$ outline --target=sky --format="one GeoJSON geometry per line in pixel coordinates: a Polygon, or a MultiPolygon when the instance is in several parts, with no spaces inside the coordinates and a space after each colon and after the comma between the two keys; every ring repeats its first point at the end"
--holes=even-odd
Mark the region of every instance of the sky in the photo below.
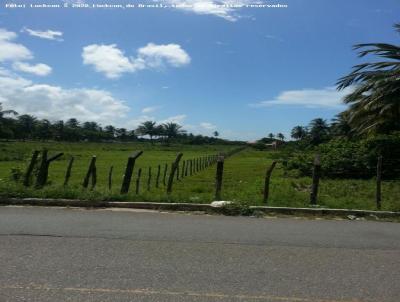
{"type": "Polygon", "coordinates": [[[134,130],[143,121],[152,120],[162,123],[171,121],[181,124],[187,131],[195,134],[212,135],[213,131],[218,131],[223,139],[255,140],[273,133],[283,132],[288,138],[292,128],[297,125],[307,125],[311,119],[319,117],[329,120],[345,108],[340,99],[352,89],[337,91],[334,85],[340,77],[350,72],[353,65],[363,62],[351,48],[356,43],[381,42],[399,44],[399,36],[393,29],[393,24],[400,21],[400,2],[396,0],[291,0],[282,1],[222,0],[165,0],[161,2],[132,0],[85,1],[57,0],[17,0],[1,2],[0,10],[0,101],[5,109],[11,109],[51,120],[77,118],[82,121],[95,121],[104,126],[110,124],[134,130]],[[72,8],[76,4],[122,4],[125,8],[72,8]],[[164,4],[163,8],[126,8],[125,4],[164,4]],[[257,8],[245,7],[251,4],[282,4],[279,8],[265,7],[257,8]],[[30,7],[30,4],[61,4],[58,8],[30,7]],[[6,3],[25,4],[25,8],[6,8],[6,3]],[[242,8],[231,8],[232,3],[242,8]]]}

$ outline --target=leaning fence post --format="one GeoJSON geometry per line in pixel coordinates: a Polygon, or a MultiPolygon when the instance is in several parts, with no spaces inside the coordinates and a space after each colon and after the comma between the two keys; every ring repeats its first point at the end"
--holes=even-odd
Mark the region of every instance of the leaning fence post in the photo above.
{"type": "Polygon", "coordinates": [[[92,191],[95,187],[97,182],[97,169],[95,164],[94,162],[94,166],[93,164],[91,175],[92,173],[91,184],[91,189],[92,191]]]}
{"type": "Polygon", "coordinates": [[[65,175],[64,186],[67,186],[70,178],[73,164],[74,160],[74,157],[71,157],[67,167],[66,173],[65,175]]]}
{"type": "Polygon", "coordinates": [[[161,165],[158,165],[157,172],[155,187],[158,188],[159,186],[159,182],[161,169],[161,165]]]}
{"type": "Polygon", "coordinates": [[[51,157],[52,158],[47,158],[48,152],[46,149],[42,151],[42,159],[37,178],[36,183],[36,188],[40,188],[42,187],[46,184],[48,176],[48,172],[50,163],[63,155],[63,153],[58,153],[58,154],[51,157]]]}
{"type": "Polygon", "coordinates": [[[377,209],[380,210],[381,208],[381,187],[382,177],[382,173],[383,157],[381,156],[378,157],[377,168],[376,187],[376,201],[377,209]]]}
{"type": "Polygon", "coordinates": [[[26,171],[24,178],[24,183],[23,181],[24,186],[28,186],[30,185],[30,181],[31,175],[35,166],[35,165],[37,161],[38,156],[40,152],[37,150],[35,150],[32,155],[31,160],[26,171]]]}
{"type": "Polygon", "coordinates": [[[112,186],[112,180],[113,170],[113,166],[111,166],[109,170],[108,179],[108,187],[111,192],[112,186]]]}
{"type": "Polygon", "coordinates": [[[183,155],[182,153],[179,153],[176,158],[174,162],[172,163],[171,168],[170,174],[169,176],[167,190],[167,194],[169,194],[172,192],[172,188],[174,176],[175,173],[179,164],[179,162],[183,155]]]}
{"type": "Polygon", "coordinates": [[[166,163],[164,167],[163,176],[163,185],[166,186],[166,177],[168,168],[168,164],[166,163]]]}
{"type": "Polygon", "coordinates": [[[133,171],[136,159],[144,152],[142,151],[138,151],[130,156],[127,163],[123,180],[120,192],[121,194],[125,194],[128,193],[132,176],[133,171]]]}
{"type": "Polygon", "coordinates": [[[312,205],[316,205],[317,203],[318,190],[319,186],[319,181],[321,174],[321,165],[320,156],[321,155],[317,154],[314,161],[312,177],[312,182],[310,198],[310,204],[312,205]]]}
{"type": "Polygon", "coordinates": [[[185,172],[186,160],[183,160],[182,165],[181,178],[184,178],[185,176],[185,172]]]}
{"type": "Polygon", "coordinates": [[[180,166],[178,162],[176,169],[176,180],[178,180],[179,182],[180,177],[179,179],[180,166]]]}
{"type": "Polygon", "coordinates": [[[218,159],[217,163],[216,176],[216,187],[215,196],[215,200],[221,200],[221,193],[223,174],[224,162],[224,158],[225,157],[221,156],[218,159]]]}
{"type": "Polygon", "coordinates": [[[147,187],[147,191],[150,191],[151,183],[151,179],[152,175],[151,171],[151,167],[149,167],[148,172],[147,187]]]}
{"type": "Polygon", "coordinates": [[[137,196],[139,193],[140,181],[142,169],[140,168],[139,167],[136,181],[136,192],[135,192],[137,196]]]}
{"type": "MultiPolygon", "coordinates": [[[[94,175],[93,172],[95,168],[96,158],[96,156],[92,156],[92,158],[90,162],[89,167],[83,182],[82,185],[85,188],[87,188],[89,184],[90,177],[93,175],[94,175]]],[[[92,178],[92,185],[93,183],[93,176],[92,178]]]]}
{"type": "Polygon", "coordinates": [[[264,186],[264,192],[263,199],[264,203],[267,203],[269,196],[269,187],[271,175],[277,163],[278,162],[274,161],[273,162],[269,168],[267,169],[265,177],[264,186]]]}
{"type": "Polygon", "coordinates": [[[47,160],[48,150],[44,149],[43,151],[42,149],[41,161],[40,168],[39,166],[39,171],[37,176],[35,188],[40,188],[43,184],[43,179],[45,178],[44,174],[46,169],[47,160]]]}

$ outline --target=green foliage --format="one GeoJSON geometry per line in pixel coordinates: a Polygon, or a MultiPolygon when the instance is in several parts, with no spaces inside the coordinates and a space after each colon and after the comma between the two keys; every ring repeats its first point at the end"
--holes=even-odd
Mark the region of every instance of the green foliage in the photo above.
{"type": "Polygon", "coordinates": [[[400,177],[400,134],[395,134],[391,135],[382,135],[356,141],[340,138],[334,139],[311,150],[295,153],[288,163],[287,170],[298,170],[300,175],[307,176],[311,175],[312,171],[312,165],[315,154],[319,153],[321,157],[322,171],[324,176],[338,178],[368,178],[373,177],[376,173],[376,166],[378,155],[383,155],[383,174],[385,178],[393,178],[400,177]]]}

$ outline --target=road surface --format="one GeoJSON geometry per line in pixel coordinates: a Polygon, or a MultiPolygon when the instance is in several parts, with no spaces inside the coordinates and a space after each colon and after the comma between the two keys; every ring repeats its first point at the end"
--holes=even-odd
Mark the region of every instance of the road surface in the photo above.
{"type": "Polygon", "coordinates": [[[120,210],[94,210],[28,207],[0,207],[0,301],[118,301],[253,301],[286,302],[353,302],[357,301],[400,302],[400,224],[379,222],[259,218],[231,217],[120,210]]]}

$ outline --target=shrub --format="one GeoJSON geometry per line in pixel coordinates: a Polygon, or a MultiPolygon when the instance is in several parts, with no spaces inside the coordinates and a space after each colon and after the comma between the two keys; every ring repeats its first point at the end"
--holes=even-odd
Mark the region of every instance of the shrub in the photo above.
{"type": "Polygon", "coordinates": [[[335,139],[320,145],[314,149],[295,153],[288,162],[287,170],[298,170],[301,175],[311,175],[312,171],[312,165],[315,154],[318,153],[321,155],[321,163],[323,176],[330,177],[353,178],[370,178],[376,174],[376,169],[377,159],[379,155],[383,155],[383,177],[390,178],[400,177],[400,134],[393,134],[391,135],[382,135],[356,141],[340,138],[335,139]]]}

